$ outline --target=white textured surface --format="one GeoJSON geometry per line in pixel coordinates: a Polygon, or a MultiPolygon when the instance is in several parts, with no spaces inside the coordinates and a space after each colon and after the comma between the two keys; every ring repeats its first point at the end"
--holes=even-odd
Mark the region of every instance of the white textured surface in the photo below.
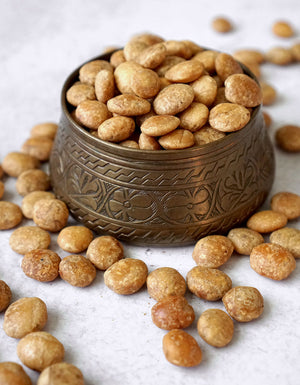
{"type": "MultiPolygon", "coordinates": [[[[261,277],[250,268],[248,257],[234,256],[221,268],[232,277],[233,285],[251,285],[257,287],[265,297],[265,310],[263,316],[254,322],[246,324],[235,323],[235,337],[228,347],[219,349],[206,345],[197,335],[195,322],[187,331],[196,337],[203,350],[203,362],[198,368],[186,369],[173,366],[165,360],[161,347],[164,332],[152,325],[150,310],[154,303],[145,290],[128,297],[118,296],[105,287],[102,273],[98,272],[97,278],[91,287],[83,289],[75,288],[60,280],[47,284],[38,283],[25,277],[20,267],[21,257],[9,249],[10,231],[0,233],[0,277],[11,286],[14,300],[24,296],[38,296],[46,302],[49,310],[49,320],[46,328],[64,343],[66,350],[66,360],[80,367],[84,374],[87,385],[183,384],[216,385],[238,384],[293,385],[299,383],[300,330],[299,325],[300,273],[299,262],[295,272],[285,281],[277,282],[261,277]]],[[[49,120],[58,121],[60,113],[60,92],[63,81],[71,71],[84,61],[99,54],[108,45],[122,46],[134,33],[145,31],[157,33],[168,39],[191,39],[202,45],[230,52],[238,48],[255,47],[265,50],[275,45],[289,46],[300,38],[300,4],[298,0],[272,1],[244,0],[143,1],[117,0],[81,1],[0,0],[0,114],[1,118],[0,139],[0,164],[7,152],[18,150],[29,135],[30,128],[36,123],[49,120]],[[290,20],[297,30],[296,38],[285,40],[274,37],[270,31],[272,22],[280,18],[290,20]],[[211,18],[219,14],[229,16],[235,24],[235,31],[226,35],[220,35],[210,29],[211,18]]],[[[285,68],[268,65],[263,66],[264,79],[275,86],[279,94],[278,102],[268,109],[275,121],[269,133],[272,138],[277,127],[283,124],[300,124],[299,99],[300,73],[299,64],[285,68]]],[[[126,255],[144,260],[148,264],[150,271],[159,266],[171,266],[177,268],[184,276],[194,265],[191,255],[193,247],[155,249],[125,245],[126,255]]],[[[276,178],[272,193],[284,190],[300,193],[300,154],[286,154],[276,149],[276,178]]],[[[17,340],[10,339],[0,328],[0,361],[19,361],[16,352],[17,340]]],[[[194,307],[197,319],[202,311],[210,307],[222,308],[222,304],[205,302],[188,294],[187,298],[194,307]]],[[[15,193],[15,179],[5,179],[6,192],[4,198],[20,204],[21,200],[15,193]]],[[[50,247],[62,256],[68,255],[57,248],[54,236],[50,247]]],[[[38,374],[26,369],[35,384],[38,374]]],[[[300,228],[300,220],[291,222],[291,226],[300,228]]],[[[269,198],[263,207],[269,207],[269,198]]],[[[4,321],[1,313],[0,324],[4,321]]]]}

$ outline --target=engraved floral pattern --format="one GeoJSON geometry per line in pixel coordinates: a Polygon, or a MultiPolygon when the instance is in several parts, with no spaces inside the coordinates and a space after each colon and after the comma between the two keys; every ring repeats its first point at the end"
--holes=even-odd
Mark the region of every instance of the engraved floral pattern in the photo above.
{"type": "Polygon", "coordinates": [[[174,222],[180,222],[185,223],[196,222],[208,212],[210,203],[209,202],[209,193],[205,187],[200,186],[200,187],[182,191],[178,192],[173,192],[167,195],[165,201],[165,211],[168,218],[169,219],[174,222]]]}
{"type": "Polygon", "coordinates": [[[144,221],[152,217],[154,210],[154,204],[150,196],[144,192],[137,192],[133,190],[124,189],[124,190],[119,189],[113,192],[111,199],[108,201],[108,205],[109,211],[114,218],[124,221],[144,221]]]}
{"type": "Polygon", "coordinates": [[[73,200],[78,201],[81,205],[85,206],[90,209],[99,211],[99,206],[98,202],[102,202],[105,194],[101,181],[95,178],[77,165],[72,166],[74,167],[70,167],[66,175],[68,182],[67,186],[69,195],[73,200]]]}
{"type": "Polygon", "coordinates": [[[222,182],[223,182],[220,187],[220,192],[222,197],[222,201],[220,201],[220,205],[224,213],[228,212],[238,205],[242,204],[250,200],[252,195],[254,191],[258,190],[257,179],[257,174],[255,168],[252,164],[250,164],[242,169],[233,170],[222,182]]]}

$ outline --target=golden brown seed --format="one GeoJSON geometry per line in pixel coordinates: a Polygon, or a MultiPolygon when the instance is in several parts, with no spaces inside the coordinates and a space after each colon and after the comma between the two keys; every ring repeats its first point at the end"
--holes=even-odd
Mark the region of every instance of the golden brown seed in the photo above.
{"type": "Polygon", "coordinates": [[[32,385],[32,383],[29,377],[24,370],[21,365],[18,364],[13,362],[1,362],[0,365],[0,383],[4,385],[32,385]]]}
{"type": "Polygon", "coordinates": [[[273,104],[276,99],[277,95],[277,93],[274,87],[273,88],[270,84],[263,82],[261,82],[260,85],[261,85],[262,93],[262,102],[264,106],[267,106],[273,104]]]}
{"type": "Polygon", "coordinates": [[[140,55],[149,45],[146,43],[140,40],[129,40],[124,47],[123,52],[124,56],[127,61],[131,61],[138,62],[138,59],[140,55]]]}
{"type": "Polygon", "coordinates": [[[26,218],[32,219],[33,215],[33,209],[34,205],[38,200],[43,199],[55,199],[55,195],[53,193],[44,191],[34,191],[29,193],[23,198],[21,207],[23,214],[26,218]]]}
{"type": "Polygon", "coordinates": [[[195,314],[193,308],[188,303],[186,299],[182,296],[169,296],[159,301],[152,307],[151,311],[151,315],[153,323],[158,327],[165,330],[180,329],[185,328],[191,325],[195,318],[195,314]]]}
{"type": "Polygon", "coordinates": [[[202,352],[197,342],[191,335],[180,329],[174,329],[167,333],[163,338],[163,351],[167,360],[171,363],[178,366],[187,367],[191,367],[196,366],[200,364],[202,360],[202,352]]]}
{"type": "Polygon", "coordinates": [[[95,82],[95,93],[98,101],[105,103],[111,98],[114,96],[115,91],[115,87],[114,76],[112,72],[108,70],[102,70],[96,75],[95,82]]]}
{"type": "Polygon", "coordinates": [[[87,249],[89,245],[93,239],[93,232],[85,226],[69,226],[61,230],[58,236],[57,241],[58,245],[64,250],[73,253],[80,253],[87,249]]]}
{"type": "Polygon", "coordinates": [[[121,116],[115,116],[109,119],[108,119],[99,126],[98,131],[98,135],[100,139],[112,142],[118,142],[123,141],[129,138],[135,129],[135,123],[133,119],[129,117],[121,116]]]}
{"type": "Polygon", "coordinates": [[[224,53],[219,53],[216,58],[215,61],[215,65],[217,74],[223,82],[231,75],[234,74],[240,74],[244,73],[240,65],[231,55],[224,53]]]}
{"type": "Polygon", "coordinates": [[[287,220],[292,220],[297,218],[300,217],[300,196],[296,194],[289,192],[279,192],[272,197],[271,202],[271,206],[272,210],[283,214],[289,219],[287,220]]]}
{"type": "Polygon", "coordinates": [[[140,149],[139,145],[136,141],[132,140],[125,140],[119,143],[120,146],[134,149],[140,149]]]}
{"type": "Polygon", "coordinates": [[[77,82],[68,89],[66,93],[66,98],[68,102],[72,105],[76,107],[82,102],[86,100],[94,100],[96,99],[95,90],[93,86],[89,84],[78,82],[77,82]]]}
{"type": "Polygon", "coordinates": [[[243,63],[247,68],[248,69],[253,73],[256,78],[260,78],[261,76],[261,71],[259,66],[260,65],[255,62],[248,61],[250,62],[244,61],[243,63]]]}
{"type": "Polygon", "coordinates": [[[124,56],[123,50],[118,50],[111,55],[110,59],[110,63],[114,68],[118,67],[118,66],[126,61],[125,57],[124,56]]]}
{"type": "Polygon", "coordinates": [[[166,48],[164,44],[162,43],[157,43],[153,45],[150,45],[152,46],[146,48],[141,52],[137,58],[137,62],[144,67],[147,68],[153,69],[157,67],[162,64],[166,57],[166,48]]]}
{"type": "Polygon", "coordinates": [[[105,271],[104,276],[104,282],[107,287],[118,294],[127,295],[132,294],[138,291],[145,283],[147,278],[148,270],[147,266],[143,261],[138,259],[126,258],[127,259],[122,259],[116,262],[105,271]]]}
{"type": "Polygon", "coordinates": [[[109,53],[116,50],[118,47],[113,45],[108,45],[110,46],[106,46],[103,50],[103,53],[109,53]]]}
{"type": "Polygon", "coordinates": [[[270,242],[281,246],[288,250],[293,256],[295,258],[300,258],[300,230],[298,229],[285,227],[283,228],[275,231],[271,233],[270,238],[270,242]]]}
{"type": "Polygon", "coordinates": [[[276,35],[280,37],[288,38],[294,35],[294,31],[292,27],[289,22],[283,21],[278,21],[274,23],[272,27],[272,32],[276,35]]]}
{"type": "Polygon", "coordinates": [[[177,64],[170,68],[165,74],[165,78],[173,82],[182,83],[186,83],[191,82],[199,78],[202,74],[204,70],[204,68],[203,64],[194,60],[195,61],[189,60],[191,61],[185,61],[177,64]]]}
{"type": "Polygon", "coordinates": [[[275,280],[281,280],[287,278],[296,267],[296,262],[294,257],[288,250],[281,246],[277,244],[269,243],[265,243],[255,247],[252,251],[250,255],[250,265],[254,271],[261,275],[269,278],[275,280]]]}
{"type": "Polygon", "coordinates": [[[220,131],[225,132],[231,132],[236,131],[241,129],[250,121],[251,115],[247,108],[241,105],[232,103],[221,103],[218,104],[210,110],[209,119],[209,124],[214,128],[220,131]]]}
{"type": "Polygon", "coordinates": [[[286,65],[290,64],[293,60],[293,56],[291,51],[287,48],[283,47],[277,47],[279,46],[271,48],[267,51],[265,56],[267,61],[277,65],[286,65]]]}
{"type": "Polygon", "coordinates": [[[222,17],[218,17],[212,20],[212,28],[216,31],[221,33],[225,33],[231,31],[233,27],[232,26],[231,22],[226,18],[222,17]]]}
{"type": "Polygon", "coordinates": [[[234,248],[233,244],[227,237],[218,235],[211,235],[203,238],[198,241],[195,246],[193,252],[192,256],[198,266],[210,268],[216,268],[224,264],[231,256],[233,252],[234,248]]]}
{"type": "Polygon", "coordinates": [[[73,286],[84,287],[89,286],[93,282],[96,277],[96,269],[92,263],[88,259],[81,255],[71,255],[62,259],[59,265],[59,273],[61,278],[73,286]]]}
{"type": "Polygon", "coordinates": [[[191,104],[194,98],[194,92],[191,86],[184,84],[173,84],[166,87],[162,90],[159,93],[156,97],[153,103],[153,107],[155,112],[160,115],[175,115],[184,110],[191,104]]]}
{"type": "Polygon", "coordinates": [[[223,138],[227,135],[226,134],[211,127],[209,125],[205,125],[205,126],[199,129],[198,131],[194,132],[194,138],[196,147],[197,146],[207,144],[223,138]]]}
{"type": "Polygon", "coordinates": [[[153,97],[157,95],[160,90],[160,80],[157,74],[153,71],[149,69],[140,69],[136,70],[135,74],[132,78],[131,83],[132,91],[138,96],[142,98],[148,99],[153,97]]]}
{"type": "Polygon", "coordinates": [[[180,119],[174,116],[166,115],[157,115],[159,116],[155,116],[151,117],[144,121],[140,128],[143,133],[149,136],[161,136],[173,131],[178,127],[180,123],[180,119]]]}
{"type": "Polygon", "coordinates": [[[211,301],[216,301],[222,298],[227,291],[231,289],[232,285],[232,282],[229,276],[220,270],[216,269],[209,268],[205,268],[198,266],[196,266],[188,272],[186,280],[187,280],[187,285],[190,291],[197,296],[206,300],[211,301]]]}
{"type": "Polygon", "coordinates": [[[153,116],[157,116],[152,108],[151,109],[147,114],[137,116],[135,119],[138,126],[141,126],[144,122],[147,119],[153,116]]]}
{"type": "Polygon", "coordinates": [[[25,196],[32,192],[37,191],[47,191],[50,187],[50,178],[48,174],[41,170],[37,169],[28,170],[23,172],[18,176],[16,184],[16,190],[20,195],[25,196]]]}
{"type": "Polygon", "coordinates": [[[99,101],[93,100],[84,101],[77,106],[75,114],[79,122],[83,125],[89,128],[94,130],[98,129],[99,125],[107,119],[111,117],[111,115],[107,108],[105,104],[99,101]]]}
{"type": "Polygon", "coordinates": [[[223,347],[229,344],[232,339],[234,332],[234,324],[231,318],[223,310],[217,309],[208,309],[202,313],[198,320],[197,325],[197,329],[199,334],[202,339],[210,345],[217,347],[223,347]]]}
{"type": "Polygon", "coordinates": [[[164,60],[155,70],[160,77],[164,77],[166,72],[173,66],[181,62],[183,62],[186,60],[181,57],[172,55],[168,56],[166,56],[166,58],[164,60]]]}
{"type": "Polygon", "coordinates": [[[2,280],[0,280],[0,312],[4,311],[8,307],[11,300],[12,294],[10,289],[8,285],[2,280]]]}
{"type": "Polygon", "coordinates": [[[270,114],[265,111],[263,111],[263,115],[265,124],[265,127],[268,128],[270,127],[272,123],[272,119],[270,115],[270,114]]]}
{"type": "Polygon", "coordinates": [[[142,33],[140,34],[135,35],[129,40],[134,41],[138,41],[143,42],[148,45],[152,45],[163,42],[164,40],[163,38],[155,34],[149,33],[142,33]]]}
{"type": "Polygon", "coordinates": [[[122,63],[116,68],[114,73],[115,81],[117,87],[120,92],[124,94],[133,94],[132,87],[132,80],[137,70],[139,70],[143,69],[143,67],[137,63],[130,61],[131,62],[126,62],[122,63]]]}
{"type": "Polygon", "coordinates": [[[105,69],[110,71],[113,72],[113,68],[110,63],[105,60],[97,60],[86,63],[82,66],[79,71],[79,79],[82,83],[86,83],[92,85],[94,85],[96,76],[101,70],[105,69]]]}
{"type": "Polygon", "coordinates": [[[209,73],[214,73],[215,71],[215,60],[217,56],[219,53],[216,51],[209,50],[205,50],[205,51],[197,53],[195,56],[193,56],[192,60],[196,60],[201,62],[204,66],[205,70],[209,73]]]}
{"type": "Polygon", "coordinates": [[[292,125],[286,125],[277,129],[276,134],[275,132],[275,137],[277,145],[283,150],[289,152],[300,152],[300,126],[292,125]]]}
{"type": "Polygon", "coordinates": [[[47,230],[53,232],[57,232],[61,230],[66,225],[69,215],[69,211],[66,205],[63,201],[56,199],[40,199],[34,204],[33,213],[33,219],[37,226],[41,227],[42,229],[47,230]]]}
{"type": "Polygon", "coordinates": [[[3,182],[1,180],[0,182],[0,198],[1,200],[3,196],[5,191],[5,187],[3,182]]]}
{"type": "Polygon", "coordinates": [[[207,121],[209,113],[207,106],[201,103],[193,102],[188,108],[181,113],[179,114],[180,122],[180,127],[184,129],[186,129],[192,132],[194,132],[198,130],[203,126],[204,126],[207,121]]]}
{"type": "Polygon", "coordinates": [[[192,55],[192,52],[188,45],[184,41],[168,40],[169,41],[164,41],[163,43],[166,49],[166,55],[171,56],[177,56],[181,57],[185,59],[189,59],[192,55]]]}
{"type": "Polygon", "coordinates": [[[53,140],[47,137],[39,136],[37,137],[32,137],[26,140],[22,146],[22,152],[30,155],[38,159],[43,162],[49,160],[53,144],[53,140]]]}
{"type": "Polygon", "coordinates": [[[41,282],[48,282],[52,281],[56,279],[59,273],[59,265],[61,258],[54,252],[50,250],[46,249],[35,249],[25,254],[21,265],[22,269],[26,276],[41,282]]]}
{"type": "Polygon", "coordinates": [[[140,149],[137,140],[138,142],[138,138],[134,137],[133,139],[130,138],[125,140],[118,143],[119,145],[119,146],[131,149],[140,149]]]}
{"type": "Polygon", "coordinates": [[[37,385],[84,385],[84,379],[81,371],[75,366],[65,362],[61,362],[59,363],[53,364],[44,369],[40,375],[38,379],[37,385]]]}
{"type": "Polygon", "coordinates": [[[214,75],[212,76],[215,81],[216,81],[218,89],[222,87],[223,87],[223,82],[218,75],[214,75]]]}
{"type": "Polygon", "coordinates": [[[202,103],[206,105],[206,106],[210,106],[214,101],[216,97],[217,93],[217,84],[214,78],[208,75],[203,75],[205,76],[201,76],[198,80],[194,81],[191,85],[195,95],[194,100],[196,102],[202,103]]]}
{"type": "MultiPolygon", "coordinates": [[[[77,125],[82,126],[83,126],[81,122],[77,119],[76,114],[76,110],[74,110],[70,112],[70,116],[74,121],[77,125]]],[[[93,131],[94,130],[90,130],[91,134],[93,131]]]]}
{"type": "Polygon", "coordinates": [[[44,123],[41,123],[34,126],[32,128],[30,133],[31,137],[39,137],[37,136],[47,137],[53,140],[54,140],[55,137],[57,132],[58,126],[56,123],[48,122],[44,123]]]}
{"type": "Polygon", "coordinates": [[[153,298],[158,301],[169,296],[177,295],[180,296],[184,296],[186,289],[186,284],[185,280],[181,274],[175,269],[170,267],[162,267],[158,268],[150,273],[147,278],[147,288],[149,295],[153,298]]]}
{"type": "Polygon", "coordinates": [[[257,50],[249,49],[243,49],[235,51],[233,55],[235,59],[243,63],[246,63],[253,62],[257,64],[260,64],[264,62],[265,60],[264,54],[261,52],[257,50]]]}
{"type": "Polygon", "coordinates": [[[111,236],[101,236],[94,239],[89,245],[86,253],[87,257],[93,264],[97,269],[101,270],[105,270],[107,269],[116,262],[123,258],[124,258],[124,252],[122,244],[115,238],[111,236]]]}
{"type": "Polygon", "coordinates": [[[4,184],[1,180],[0,183],[0,199],[3,197],[5,188],[4,185],[4,184]]]}
{"type": "Polygon", "coordinates": [[[292,45],[292,46],[290,50],[292,55],[293,59],[298,62],[300,61],[300,44],[299,42],[292,45]]]}
{"type": "Polygon", "coordinates": [[[160,150],[162,149],[159,143],[158,142],[154,137],[141,133],[139,137],[139,142],[138,142],[140,150],[160,150]]]}
{"type": "Polygon", "coordinates": [[[62,343],[49,333],[45,332],[34,332],[28,334],[20,340],[17,346],[17,352],[18,356],[22,363],[31,369],[36,370],[40,372],[51,365],[59,362],[63,361],[65,351],[62,343]]]}
{"type": "Polygon", "coordinates": [[[256,288],[247,286],[237,286],[228,291],[225,295],[222,300],[229,315],[237,321],[242,322],[248,322],[253,320],[257,318],[262,314],[264,307],[264,302],[263,298],[261,294],[256,288]]]}
{"type": "Polygon", "coordinates": [[[204,50],[203,47],[200,46],[194,42],[190,40],[182,40],[183,43],[187,46],[190,51],[192,56],[198,53],[203,51],[204,50]]]}
{"type": "Polygon", "coordinates": [[[259,85],[251,78],[245,74],[233,74],[226,79],[224,85],[225,83],[225,96],[230,102],[242,105],[246,107],[254,107],[262,103],[262,92],[259,85]]]}
{"type": "Polygon", "coordinates": [[[123,94],[115,97],[111,99],[107,102],[107,107],[110,112],[116,113],[120,115],[129,116],[143,115],[149,112],[151,108],[151,104],[146,100],[135,95],[127,94],[123,94]]]}
{"type": "Polygon", "coordinates": [[[230,102],[226,99],[225,94],[225,87],[222,86],[218,88],[217,91],[216,97],[212,105],[212,107],[217,106],[215,105],[223,103],[227,103],[230,102]]]}
{"type": "Polygon", "coordinates": [[[5,230],[10,229],[15,227],[22,221],[23,217],[22,212],[19,206],[13,203],[4,201],[0,201],[0,230],[5,230]]]}
{"type": "Polygon", "coordinates": [[[173,84],[172,83],[164,77],[161,77],[159,78],[160,82],[160,90],[161,90],[168,86],[169,85],[173,84]]]}
{"type": "Polygon", "coordinates": [[[260,233],[266,233],[271,232],[283,227],[287,224],[287,218],[284,214],[276,212],[272,210],[264,210],[254,214],[248,219],[247,223],[247,227],[251,229],[260,233]]]}
{"type": "Polygon", "coordinates": [[[47,313],[47,309],[46,305],[40,298],[34,297],[24,297],[12,303],[7,309],[4,316],[3,329],[7,335],[13,338],[21,338],[30,333],[36,331],[42,330],[46,323],[48,318],[47,313]]]}
{"type": "Polygon", "coordinates": [[[18,177],[22,172],[30,169],[34,169],[39,168],[40,164],[39,160],[31,155],[17,152],[12,152],[5,156],[3,160],[2,165],[4,172],[10,176],[14,177],[18,177]]]}
{"type": "MultiPolygon", "coordinates": [[[[203,49],[202,47],[199,51],[199,46],[194,44],[189,40],[180,40],[179,42],[182,46],[183,47],[181,56],[188,60],[192,58],[192,57],[195,53],[195,49],[197,51],[196,53],[203,51],[203,49]]],[[[176,53],[173,54],[176,55],[176,53]]]]}
{"type": "Polygon", "coordinates": [[[251,252],[254,247],[262,243],[264,243],[264,239],[262,235],[256,231],[250,229],[244,228],[235,228],[230,230],[227,236],[232,242],[234,246],[234,250],[238,253],[244,255],[250,255],[251,252]]]}
{"type": "Polygon", "coordinates": [[[177,129],[166,135],[161,136],[158,141],[161,146],[165,149],[168,150],[172,150],[183,149],[191,147],[194,145],[194,138],[193,133],[192,133],[188,130],[181,129],[177,129]]]}
{"type": "Polygon", "coordinates": [[[15,230],[14,230],[9,239],[9,243],[12,249],[16,252],[23,255],[33,250],[40,248],[48,248],[51,242],[51,238],[48,232],[36,226],[22,226],[15,230]]]}
{"type": "Polygon", "coordinates": [[[94,137],[99,138],[98,134],[98,130],[90,130],[90,134],[94,137]]]}

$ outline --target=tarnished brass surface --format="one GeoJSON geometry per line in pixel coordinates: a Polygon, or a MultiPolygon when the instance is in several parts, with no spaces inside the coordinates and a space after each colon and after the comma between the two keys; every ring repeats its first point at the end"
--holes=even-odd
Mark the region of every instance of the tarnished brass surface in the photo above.
{"type": "MultiPolygon", "coordinates": [[[[62,114],[56,139],[50,161],[51,181],[56,195],[66,202],[73,216],[99,234],[110,234],[121,240],[140,245],[165,246],[176,246],[192,244],[201,237],[214,233],[225,233],[231,228],[240,224],[263,203],[272,185],[274,176],[274,157],[272,145],[265,129],[261,108],[254,109],[251,120],[243,129],[213,143],[184,150],[147,151],[131,149],[106,142],[94,137],[74,122],[70,116],[65,96],[66,91],[78,76],[78,69],[67,78],[62,91],[62,114]]],[[[107,54],[99,58],[108,58],[107,54]]]]}

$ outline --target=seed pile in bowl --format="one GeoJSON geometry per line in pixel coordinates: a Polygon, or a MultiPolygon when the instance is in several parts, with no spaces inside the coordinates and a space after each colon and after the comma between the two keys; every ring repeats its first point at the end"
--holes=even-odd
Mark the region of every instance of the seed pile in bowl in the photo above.
{"type": "Polygon", "coordinates": [[[128,147],[145,150],[182,149],[211,142],[223,137],[228,133],[242,129],[250,120],[253,107],[262,103],[262,92],[257,82],[245,72],[238,61],[228,54],[204,49],[191,41],[164,40],[155,35],[140,35],[131,39],[122,50],[115,51],[110,57],[110,61],[102,60],[89,61],[79,69],[79,79],[68,90],[66,94],[67,101],[75,108],[71,116],[94,135],[103,140],[116,143],[128,147]]]}

